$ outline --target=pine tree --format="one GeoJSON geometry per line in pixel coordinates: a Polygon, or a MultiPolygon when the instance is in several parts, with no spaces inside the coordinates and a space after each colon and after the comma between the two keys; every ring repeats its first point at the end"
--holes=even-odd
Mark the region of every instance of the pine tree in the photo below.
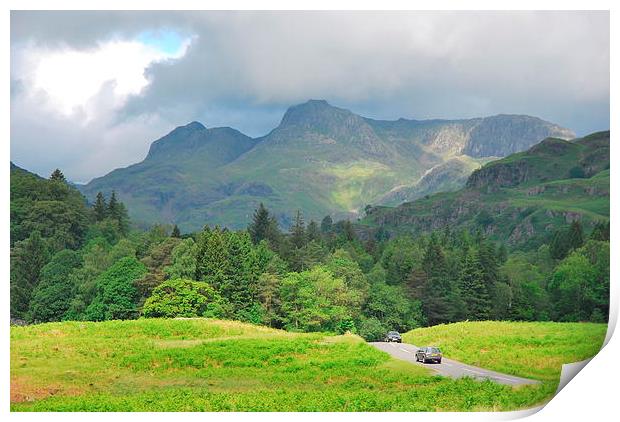
{"type": "Polygon", "coordinates": [[[490,297],[494,289],[495,285],[500,279],[499,272],[499,265],[497,259],[497,254],[494,245],[487,241],[482,241],[479,245],[477,255],[477,259],[480,266],[483,282],[486,288],[487,294],[490,297]]]}
{"type": "Polygon", "coordinates": [[[554,259],[559,260],[564,259],[573,250],[577,249],[582,246],[584,242],[583,231],[581,225],[578,221],[574,221],[567,230],[565,229],[561,229],[557,230],[549,246],[551,255],[554,259]]]}
{"type": "Polygon", "coordinates": [[[326,215],[321,222],[321,232],[324,233],[331,233],[333,229],[333,221],[331,217],[332,216],[326,215]]]}
{"type": "Polygon", "coordinates": [[[118,202],[116,208],[117,220],[120,230],[123,235],[127,235],[129,232],[129,223],[130,223],[129,219],[128,212],[125,206],[122,202],[118,202]]]}
{"type": "Polygon", "coordinates": [[[268,239],[270,229],[272,224],[269,213],[262,202],[259,205],[258,209],[255,210],[252,223],[248,226],[248,231],[250,234],[253,243],[256,244],[265,239],[268,239]]]}
{"type": "Polygon", "coordinates": [[[98,192],[96,198],[95,203],[93,207],[95,218],[98,222],[103,220],[107,217],[108,213],[108,209],[105,198],[102,192],[98,192]]]}
{"type": "Polygon", "coordinates": [[[229,265],[234,265],[230,260],[228,254],[228,246],[227,237],[229,232],[222,230],[217,226],[212,230],[206,226],[202,233],[200,233],[197,243],[196,266],[196,275],[195,279],[198,281],[206,281],[219,291],[228,281],[229,269],[229,265]]]}
{"type": "Polygon", "coordinates": [[[66,182],[66,179],[63,173],[62,173],[58,168],[54,170],[49,179],[53,181],[66,182]]]}
{"type": "Polygon", "coordinates": [[[584,239],[583,230],[581,225],[579,221],[576,220],[572,222],[568,231],[567,241],[569,250],[569,252],[576,249],[580,248],[584,243],[584,239]]]}
{"type": "Polygon", "coordinates": [[[173,228],[171,233],[171,237],[176,238],[180,238],[181,236],[180,230],[179,229],[177,225],[175,224],[173,228]]]}
{"type": "Polygon", "coordinates": [[[28,239],[16,243],[11,253],[10,280],[10,298],[11,316],[20,318],[24,318],[29,306],[32,294],[39,281],[40,271],[49,260],[49,252],[44,240],[38,231],[33,231],[28,239]]]}
{"type": "Polygon", "coordinates": [[[453,317],[453,309],[451,309],[451,287],[448,274],[448,269],[445,256],[438,242],[434,233],[433,233],[427,245],[423,259],[422,266],[426,276],[422,287],[421,298],[423,309],[429,324],[433,325],[441,323],[450,322],[453,317]]]}
{"type": "Polygon", "coordinates": [[[320,233],[318,224],[313,220],[311,220],[306,229],[307,237],[308,242],[317,241],[317,242],[321,240],[321,235],[320,233]]]}
{"type": "Polygon", "coordinates": [[[255,260],[252,241],[247,233],[240,232],[238,233],[231,233],[228,237],[228,254],[230,262],[235,264],[229,266],[229,272],[227,275],[227,284],[223,286],[221,291],[223,296],[227,298],[234,307],[236,312],[243,319],[247,320],[244,310],[248,311],[257,300],[257,275],[254,271],[255,267],[255,260]]]}
{"type": "Polygon", "coordinates": [[[469,252],[464,255],[461,267],[459,282],[460,291],[466,307],[466,313],[465,318],[473,320],[481,320],[488,319],[491,309],[491,302],[488,290],[484,280],[480,262],[476,254],[469,252]]]}
{"type": "Polygon", "coordinates": [[[506,247],[502,242],[499,248],[498,247],[497,255],[497,259],[500,264],[504,264],[506,261],[508,257],[508,252],[506,247]]]}
{"type": "Polygon", "coordinates": [[[293,244],[296,248],[302,248],[307,242],[304,219],[302,214],[300,210],[298,210],[295,217],[293,225],[291,228],[291,240],[293,244]]]}
{"type": "Polygon", "coordinates": [[[120,220],[119,209],[119,204],[116,197],[115,191],[112,191],[112,192],[108,205],[108,209],[107,216],[115,220],[120,220]]]}

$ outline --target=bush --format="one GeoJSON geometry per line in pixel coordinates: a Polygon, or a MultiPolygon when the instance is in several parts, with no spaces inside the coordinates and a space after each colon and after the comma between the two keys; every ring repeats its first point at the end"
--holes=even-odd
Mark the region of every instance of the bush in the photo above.
{"type": "Polygon", "coordinates": [[[344,334],[348,332],[353,334],[356,333],[356,327],[354,322],[350,319],[345,319],[347,320],[340,321],[336,329],[339,334],[344,334]]]}
{"type": "Polygon", "coordinates": [[[375,318],[370,318],[366,319],[363,319],[359,325],[358,334],[362,337],[367,341],[381,341],[384,337],[387,331],[387,330],[379,320],[375,318]]]}
{"type": "Polygon", "coordinates": [[[216,318],[224,316],[225,312],[225,306],[222,298],[208,283],[195,281],[184,279],[175,279],[166,281],[154,289],[152,294],[146,301],[143,307],[142,312],[145,317],[153,318],[160,317],[168,318],[177,317],[196,317],[200,316],[216,318]]]}

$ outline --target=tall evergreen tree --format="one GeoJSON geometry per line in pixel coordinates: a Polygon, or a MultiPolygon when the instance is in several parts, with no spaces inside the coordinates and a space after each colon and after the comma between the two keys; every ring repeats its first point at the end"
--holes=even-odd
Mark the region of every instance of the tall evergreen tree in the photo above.
{"type": "Polygon", "coordinates": [[[229,266],[234,264],[229,260],[227,238],[228,232],[223,231],[218,226],[213,229],[206,227],[198,236],[196,259],[196,281],[206,281],[218,290],[228,282],[229,266]]]}
{"type": "Polygon", "coordinates": [[[422,288],[422,306],[428,322],[431,325],[442,323],[451,322],[453,315],[453,309],[451,309],[451,287],[448,275],[448,269],[444,253],[434,234],[432,234],[425,251],[422,264],[423,269],[425,273],[425,278],[422,288]]]}
{"type": "Polygon", "coordinates": [[[333,221],[331,217],[332,216],[327,215],[322,219],[320,228],[322,233],[331,233],[333,229],[333,221]]]}
{"type": "Polygon", "coordinates": [[[129,223],[130,223],[127,209],[123,202],[118,202],[117,209],[117,220],[120,230],[123,235],[127,235],[129,232],[129,223]]]}
{"type": "Polygon", "coordinates": [[[66,179],[63,173],[62,173],[58,168],[54,170],[49,179],[53,181],[66,182],[66,179]]]}
{"type": "Polygon", "coordinates": [[[305,229],[305,225],[303,215],[300,210],[297,210],[293,225],[291,228],[291,240],[293,245],[297,248],[302,248],[307,242],[307,238],[305,229]]]}
{"type": "Polygon", "coordinates": [[[248,231],[254,244],[258,244],[261,241],[269,238],[269,232],[271,228],[271,219],[269,213],[267,209],[262,202],[259,205],[258,209],[256,209],[254,213],[252,223],[248,226],[248,231]]]}
{"type": "Polygon", "coordinates": [[[120,220],[120,214],[119,203],[116,197],[115,191],[112,191],[112,193],[108,204],[108,208],[107,216],[115,220],[120,220]]]}
{"type": "Polygon", "coordinates": [[[491,309],[491,302],[488,290],[484,280],[480,262],[477,254],[469,252],[464,255],[460,273],[459,282],[460,291],[466,307],[466,313],[465,317],[472,320],[481,320],[488,319],[491,309]]]}
{"type": "Polygon", "coordinates": [[[583,230],[581,225],[579,221],[576,220],[571,223],[568,232],[567,240],[569,248],[569,251],[575,250],[581,247],[584,243],[584,239],[583,230]]]}
{"type": "Polygon", "coordinates": [[[574,221],[568,229],[560,229],[556,231],[552,240],[549,246],[549,250],[552,257],[557,260],[564,259],[572,251],[582,246],[584,242],[582,226],[578,221],[574,221]]]}
{"type": "Polygon", "coordinates": [[[307,237],[308,242],[316,241],[320,241],[321,239],[321,235],[320,233],[318,224],[313,220],[311,220],[306,229],[307,237]]]}
{"type": "Polygon", "coordinates": [[[234,307],[241,318],[246,319],[243,315],[257,300],[256,274],[254,272],[254,259],[252,246],[252,242],[248,234],[244,232],[238,233],[231,233],[227,236],[228,258],[233,265],[229,265],[226,277],[226,281],[221,287],[220,292],[234,307]]]}
{"type": "Polygon", "coordinates": [[[176,238],[180,238],[181,236],[180,230],[179,229],[177,225],[175,224],[172,230],[171,237],[176,238]]]}
{"type": "Polygon", "coordinates": [[[28,239],[16,243],[11,253],[10,280],[10,294],[11,316],[19,318],[24,318],[29,307],[33,291],[38,284],[39,280],[40,272],[49,259],[49,252],[44,240],[38,231],[33,231],[30,235],[28,239]]]}
{"type": "Polygon", "coordinates": [[[108,207],[104,196],[102,192],[97,192],[96,199],[93,208],[95,216],[96,221],[102,221],[107,217],[108,213],[108,207]]]}
{"type": "Polygon", "coordinates": [[[480,267],[483,282],[486,289],[486,296],[491,297],[494,291],[496,283],[498,283],[500,279],[499,270],[499,266],[497,258],[497,253],[494,246],[490,241],[482,240],[478,246],[477,257],[480,267]]]}

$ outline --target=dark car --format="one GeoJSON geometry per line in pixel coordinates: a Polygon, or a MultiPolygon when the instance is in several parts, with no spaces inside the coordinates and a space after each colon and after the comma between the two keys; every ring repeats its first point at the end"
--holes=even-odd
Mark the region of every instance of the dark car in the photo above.
{"type": "Polygon", "coordinates": [[[396,342],[401,343],[402,341],[401,335],[397,332],[395,331],[392,331],[388,332],[384,340],[386,342],[396,342]]]}
{"type": "Polygon", "coordinates": [[[436,347],[424,347],[419,349],[416,353],[416,361],[424,363],[431,362],[441,363],[442,359],[442,353],[440,349],[436,347]]]}

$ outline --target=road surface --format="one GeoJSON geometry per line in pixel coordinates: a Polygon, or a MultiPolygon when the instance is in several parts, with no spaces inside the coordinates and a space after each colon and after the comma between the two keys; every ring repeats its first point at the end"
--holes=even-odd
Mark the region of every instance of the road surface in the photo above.
{"type": "Polygon", "coordinates": [[[415,353],[418,349],[416,346],[404,343],[396,343],[374,342],[369,344],[379,349],[388,353],[398,359],[407,361],[436,371],[439,375],[448,376],[453,378],[470,377],[481,380],[487,379],[499,383],[513,386],[537,384],[541,382],[535,380],[527,379],[500,373],[485,369],[469,365],[443,357],[441,364],[433,363],[424,364],[420,362],[416,362],[415,353]]]}

